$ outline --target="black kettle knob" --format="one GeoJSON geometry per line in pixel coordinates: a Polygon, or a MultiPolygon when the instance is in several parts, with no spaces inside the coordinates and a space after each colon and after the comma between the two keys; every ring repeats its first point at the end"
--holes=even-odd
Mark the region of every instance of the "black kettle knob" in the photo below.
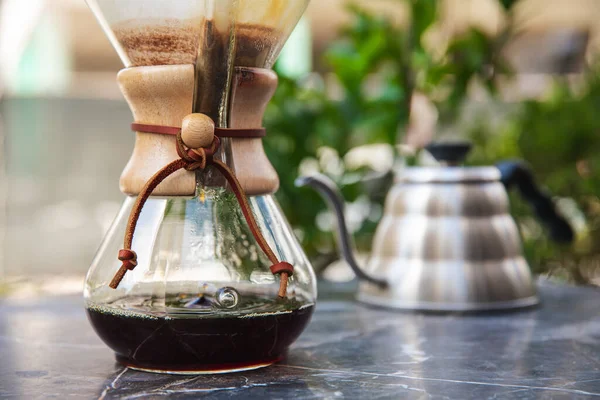
{"type": "Polygon", "coordinates": [[[434,142],[429,144],[425,148],[438,162],[445,163],[452,165],[462,164],[465,160],[472,147],[472,143],[465,141],[463,142],[434,142]]]}

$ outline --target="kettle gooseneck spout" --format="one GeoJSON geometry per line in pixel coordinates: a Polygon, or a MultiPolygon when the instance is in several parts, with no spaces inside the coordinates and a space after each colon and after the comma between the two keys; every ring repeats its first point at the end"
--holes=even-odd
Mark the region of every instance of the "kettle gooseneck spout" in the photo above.
{"type": "Polygon", "coordinates": [[[344,213],[344,201],[335,183],[329,178],[321,174],[317,174],[312,176],[300,177],[294,182],[297,187],[310,187],[319,193],[325,200],[332,211],[334,211],[337,219],[338,231],[337,238],[341,257],[350,265],[358,279],[372,283],[382,288],[386,288],[388,284],[385,280],[374,277],[364,271],[358,264],[354,255],[352,238],[348,230],[344,213]]]}

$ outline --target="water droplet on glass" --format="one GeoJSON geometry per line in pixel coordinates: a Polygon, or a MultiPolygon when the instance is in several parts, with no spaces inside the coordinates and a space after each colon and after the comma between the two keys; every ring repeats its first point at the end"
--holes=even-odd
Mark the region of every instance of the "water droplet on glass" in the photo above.
{"type": "Polygon", "coordinates": [[[223,308],[230,309],[235,308],[238,304],[240,296],[238,292],[234,288],[228,287],[223,287],[218,290],[215,297],[218,305],[223,308]]]}

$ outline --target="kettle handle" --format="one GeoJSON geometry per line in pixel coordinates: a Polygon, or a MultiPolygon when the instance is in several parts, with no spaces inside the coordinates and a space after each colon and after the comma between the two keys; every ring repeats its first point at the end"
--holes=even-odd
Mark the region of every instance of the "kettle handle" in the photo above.
{"type": "Polygon", "coordinates": [[[297,178],[294,184],[298,187],[302,187],[309,186],[319,193],[326,201],[336,215],[338,226],[338,232],[337,237],[340,249],[340,254],[353,270],[358,279],[369,282],[384,288],[388,286],[387,281],[376,278],[363,271],[356,261],[353,251],[354,247],[352,238],[347,227],[344,211],[344,201],[335,183],[329,178],[321,174],[315,174],[315,175],[297,178]]]}
{"type": "Polygon", "coordinates": [[[561,243],[571,243],[574,239],[574,233],[570,224],[563,216],[559,214],[550,195],[539,187],[531,170],[525,162],[521,161],[504,161],[495,166],[500,170],[502,182],[508,191],[515,185],[522,196],[532,207],[537,217],[546,227],[549,231],[550,238],[556,242],[561,243]]]}

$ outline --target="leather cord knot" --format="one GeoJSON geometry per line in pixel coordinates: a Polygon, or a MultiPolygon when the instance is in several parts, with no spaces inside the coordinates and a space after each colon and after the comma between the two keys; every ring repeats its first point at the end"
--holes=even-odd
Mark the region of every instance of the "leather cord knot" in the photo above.
{"type": "Polygon", "coordinates": [[[190,148],[182,138],[182,129],[163,126],[132,124],[132,129],[150,133],[176,135],[176,149],[180,158],[166,165],[150,178],[139,194],[131,212],[128,222],[124,240],[124,248],[119,253],[119,258],[123,263],[111,282],[110,287],[116,290],[128,270],[133,270],[137,265],[137,254],[131,250],[134,232],[143,206],[154,190],[162,181],[177,171],[183,169],[190,171],[202,170],[212,165],[225,177],[239,204],[245,219],[255,239],[262,250],[272,263],[271,272],[280,276],[280,283],[278,296],[282,298],[286,296],[289,277],[293,275],[294,268],[290,263],[279,261],[272,249],[262,234],[253,214],[250,204],[240,183],[232,170],[223,162],[214,158],[221,144],[219,137],[214,132],[221,132],[221,137],[264,137],[264,129],[223,129],[215,128],[213,121],[207,121],[208,117],[200,114],[190,114],[184,121],[188,128],[185,132],[187,141],[195,146],[208,145],[204,147],[190,148]]]}
{"type": "Polygon", "coordinates": [[[122,280],[126,272],[134,270],[137,265],[137,254],[133,250],[127,249],[121,249],[118,254],[118,259],[123,262],[121,267],[111,282],[109,286],[113,288],[116,288],[121,280],[122,280]]]}
{"type": "Polygon", "coordinates": [[[294,266],[289,263],[285,262],[281,262],[276,264],[275,264],[270,267],[271,272],[275,275],[285,273],[289,275],[290,276],[292,276],[294,272],[294,266]]]}
{"type": "Polygon", "coordinates": [[[137,259],[137,255],[135,251],[127,249],[124,249],[120,250],[118,255],[118,259],[122,261],[136,261],[137,259]]]}
{"type": "Polygon", "coordinates": [[[123,266],[127,268],[129,270],[133,270],[138,265],[137,260],[137,255],[134,251],[127,249],[123,249],[119,251],[119,254],[118,259],[123,262],[123,266]]]}
{"type": "Polygon", "coordinates": [[[216,136],[214,137],[211,145],[206,148],[201,147],[196,149],[188,148],[183,141],[181,134],[180,132],[176,137],[177,152],[181,159],[187,162],[185,169],[188,171],[193,171],[206,168],[218,150],[221,144],[220,139],[216,136]]]}

